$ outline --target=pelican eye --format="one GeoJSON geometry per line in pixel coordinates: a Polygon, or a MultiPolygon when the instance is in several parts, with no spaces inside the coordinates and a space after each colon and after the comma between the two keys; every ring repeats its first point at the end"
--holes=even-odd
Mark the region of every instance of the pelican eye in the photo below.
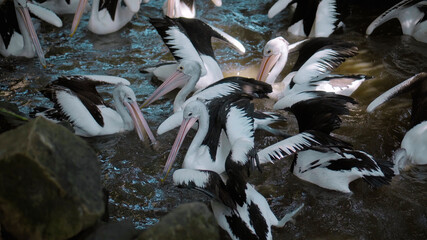
{"type": "Polygon", "coordinates": [[[178,69],[178,70],[183,71],[184,69],[184,67],[183,66],[179,66],[178,69]]]}

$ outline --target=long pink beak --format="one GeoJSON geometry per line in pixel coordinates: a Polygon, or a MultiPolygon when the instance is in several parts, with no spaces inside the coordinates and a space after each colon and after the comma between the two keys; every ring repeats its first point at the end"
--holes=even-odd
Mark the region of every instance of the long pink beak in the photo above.
{"type": "Polygon", "coordinates": [[[199,118],[187,118],[189,119],[184,119],[182,123],[177,136],[172,147],[163,171],[164,176],[162,180],[162,182],[165,180],[170,171],[172,166],[176,159],[177,154],[184,140],[186,135],[188,132],[196,122],[199,118]]]}
{"type": "Polygon", "coordinates": [[[142,108],[149,105],[161,97],[173,90],[179,87],[184,85],[189,81],[191,77],[185,74],[180,71],[177,71],[173,74],[160,85],[153,93],[149,98],[145,100],[141,107],[142,108]]]}
{"type": "Polygon", "coordinates": [[[171,18],[172,18],[176,17],[174,15],[175,8],[174,10],[175,4],[175,0],[168,0],[167,3],[167,16],[171,18]]]}
{"type": "Polygon", "coordinates": [[[154,136],[149,127],[147,122],[143,116],[141,111],[138,106],[137,102],[133,102],[129,103],[125,101],[124,104],[128,109],[131,116],[133,120],[135,128],[138,134],[139,138],[143,141],[144,141],[144,137],[145,133],[146,133],[153,144],[156,144],[157,142],[154,136]]]}
{"type": "Polygon", "coordinates": [[[72,24],[70,36],[71,37],[74,35],[80,22],[81,18],[87,4],[88,0],[80,0],[77,8],[74,17],[72,24]]]}
{"type": "Polygon", "coordinates": [[[279,54],[274,54],[276,55],[272,55],[264,57],[263,58],[260,67],[259,74],[258,72],[257,80],[265,82],[270,71],[276,63],[278,60],[280,56],[279,54]]]}
{"type": "Polygon", "coordinates": [[[30,16],[29,12],[28,7],[18,7],[18,10],[20,14],[23,19],[28,32],[29,32],[31,38],[40,62],[45,69],[46,67],[46,61],[39,41],[30,16]]]}

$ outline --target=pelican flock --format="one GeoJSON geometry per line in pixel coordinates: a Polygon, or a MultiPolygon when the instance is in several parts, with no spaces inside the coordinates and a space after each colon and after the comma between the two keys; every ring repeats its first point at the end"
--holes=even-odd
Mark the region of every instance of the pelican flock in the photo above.
{"type": "MultiPolygon", "coordinates": [[[[353,17],[356,1],[344,0],[285,0],[271,1],[259,11],[262,21],[278,22],[284,16],[287,20],[260,37],[242,34],[241,28],[252,33],[253,29],[244,25],[252,11],[229,9],[227,0],[168,0],[159,2],[146,0],[58,0],[0,0],[0,54],[6,59],[39,58],[44,84],[37,89],[37,95],[46,97],[30,103],[30,117],[43,117],[55,123],[68,122],[76,135],[88,138],[110,135],[114,137],[135,130],[137,134],[127,134],[124,138],[137,137],[146,144],[139,146],[145,151],[164,149],[157,159],[164,168],[151,177],[187,195],[189,190],[199,191],[209,196],[211,209],[218,224],[231,239],[272,239],[276,228],[305,225],[300,215],[309,216],[313,211],[313,202],[307,196],[316,195],[315,201],[320,201],[328,195],[352,199],[371,194],[377,198],[395,191],[395,182],[412,166],[427,165],[427,68],[404,74],[392,88],[390,83],[380,83],[383,75],[394,75],[381,66],[372,71],[366,71],[367,64],[358,64],[369,52],[368,45],[386,31],[379,27],[394,17],[399,20],[403,34],[409,36],[413,44],[427,48],[426,0],[392,0],[376,11],[377,18],[356,26],[346,20],[353,17]],[[387,101],[399,101],[394,97],[412,95],[409,127],[399,141],[400,147],[391,150],[378,145],[378,152],[352,135],[361,134],[342,130],[366,124],[360,115],[369,115],[369,120],[377,118],[386,111],[387,101]],[[50,49],[62,49],[63,40],[90,49],[87,54],[95,54],[94,61],[86,62],[68,56],[67,61],[80,64],[80,69],[64,65],[56,72],[50,69],[61,54],[50,49]],[[281,193],[281,208],[264,187],[269,183],[261,183],[267,178],[299,187],[298,192],[288,195],[288,191],[281,193]],[[113,59],[118,50],[111,47],[110,41],[119,41],[128,54],[109,67],[94,68],[102,59],[100,52],[107,51],[113,59]],[[137,48],[129,43],[138,33],[146,37],[137,41],[146,42],[147,49],[139,49],[154,58],[136,62],[137,48]],[[46,23],[62,29],[65,24],[59,44],[51,46],[45,34],[52,30],[46,23]],[[217,23],[221,12],[232,11],[239,26],[227,27],[217,23]],[[357,44],[345,37],[349,28],[355,30],[367,44],[357,44]],[[245,65],[254,64],[255,73],[240,71],[245,65]],[[77,26],[82,23],[92,33],[88,35],[77,26]],[[236,61],[249,53],[251,60],[236,61]],[[355,188],[353,182],[366,182],[355,188]],[[62,14],[73,14],[70,19],[62,14]]],[[[148,156],[138,156],[143,162],[148,156]]]]}

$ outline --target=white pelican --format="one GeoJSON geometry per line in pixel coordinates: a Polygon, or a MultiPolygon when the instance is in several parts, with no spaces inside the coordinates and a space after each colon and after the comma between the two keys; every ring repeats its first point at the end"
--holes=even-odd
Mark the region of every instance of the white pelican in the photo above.
{"type": "Polygon", "coordinates": [[[374,30],[379,26],[388,21],[396,17],[399,20],[403,34],[408,35],[414,37],[418,41],[422,42],[427,43],[427,23],[426,19],[427,7],[427,0],[403,0],[384,12],[371,23],[366,30],[366,35],[371,35],[374,30]]]}
{"type": "Polygon", "coordinates": [[[304,88],[304,90],[311,90],[333,92],[348,96],[352,94],[368,77],[363,75],[348,75],[328,74],[335,68],[345,61],[346,58],[357,55],[357,47],[353,44],[329,38],[315,38],[289,45],[289,43],[282,37],[276,37],[266,43],[263,52],[263,57],[257,79],[261,81],[265,81],[273,86],[273,92],[268,96],[276,100],[285,96],[285,92],[294,86],[304,88]],[[299,56],[291,71],[283,80],[276,82],[278,76],[286,65],[289,53],[298,50],[299,56]]]}
{"type": "MultiPolygon", "coordinates": [[[[182,59],[197,61],[201,66],[201,77],[196,86],[196,90],[201,89],[223,78],[223,74],[219,65],[215,58],[214,52],[212,46],[212,38],[216,38],[224,42],[229,44],[241,54],[245,53],[245,48],[240,42],[226,33],[198,19],[194,19],[178,18],[174,19],[167,17],[161,19],[150,19],[150,23],[154,26],[171,53],[178,62],[182,59]]],[[[158,67],[147,69],[151,72],[160,80],[163,81],[169,77],[177,69],[178,63],[172,64],[164,64],[158,67]]]]}
{"type": "MultiPolygon", "coordinates": [[[[112,33],[117,31],[127,24],[132,18],[140,9],[141,0],[119,0],[94,0],[92,5],[91,14],[89,19],[88,28],[93,33],[101,35],[112,33]]],[[[71,29],[71,33],[70,36],[73,36],[76,31],[80,21],[82,15],[86,7],[88,0],[80,0],[79,5],[75,13],[71,29]]]]}
{"type": "Polygon", "coordinates": [[[296,7],[291,22],[291,26],[288,27],[288,31],[294,35],[308,37],[328,37],[339,27],[343,26],[343,20],[347,15],[347,5],[346,1],[336,0],[278,0],[270,9],[268,12],[268,17],[272,18],[288,6],[296,3],[296,7]]]}
{"type": "Polygon", "coordinates": [[[51,11],[37,5],[31,1],[21,0],[0,0],[0,26],[1,24],[0,53],[4,56],[20,56],[32,58],[36,53],[43,67],[46,67],[46,61],[44,57],[44,53],[42,49],[35,30],[30,16],[30,12],[39,18],[57,27],[62,27],[62,21],[51,11]]]}
{"type": "MultiPolygon", "coordinates": [[[[164,15],[173,18],[183,17],[188,18],[194,18],[196,17],[196,13],[195,0],[166,0],[164,3],[163,7],[163,11],[164,15]]],[[[222,4],[222,0],[212,0],[213,3],[219,8],[222,4]]]]}
{"type": "Polygon", "coordinates": [[[411,129],[407,131],[401,143],[401,148],[394,153],[393,159],[395,163],[395,173],[398,174],[400,170],[411,164],[419,165],[423,165],[427,164],[427,86],[427,72],[422,72],[406,80],[385,92],[372,101],[367,108],[367,112],[372,112],[379,106],[388,100],[394,97],[407,92],[412,92],[412,100],[411,129]]]}
{"type": "Polygon", "coordinates": [[[126,85],[130,85],[128,80],[118,77],[95,75],[88,75],[84,76],[62,76],[45,87],[41,92],[55,104],[53,108],[36,114],[47,118],[55,122],[64,120],[70,122],[74,129],[76,134],[81,136],[88,137],[112,134],[136,129],[140,139],[144,141],[144,134],[147,134],[153,144],[156,143],[155,137],[152,133],[137,104],[134,92],[126,85]],[[116,85],[113,91],[113,96],[115,109],[109,108],[96,90],[96,86],[110,84],[116,85]]]}

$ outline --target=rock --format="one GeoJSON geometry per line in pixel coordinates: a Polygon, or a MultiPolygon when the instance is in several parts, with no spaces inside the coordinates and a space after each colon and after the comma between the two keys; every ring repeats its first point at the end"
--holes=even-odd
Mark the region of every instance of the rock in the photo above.
{"type": "Polygon", "coordinates": [[[17,105],[9,103],[2,101],[0,101],[0,133],[13,129],[27,122],[29,120],[26,120],[25,114],[19,111],[17,105]]]}
{"type": "Polygon", "coordinates": [[[0,225],[16,239],[41,239],[45,240],[56,239],[68,239],[96,222],[103,213],[104,207],[99,163],[95,153],[85,141],[75,135],[65,128],[42,118],[37,118],[28,123],[0,135],[0,225]]]}
{"type": "Polygon", "coordinates": [[[133,240],[137,236],[139,232],[135,228],[132,221],[123,221],[119,222],[113,222],[105,223],[101,222],[91,234],[84,238],[84,240],[133,240]]]}
{"type": "Polygon", "coordinates": [[[164,239],[173,240],[180,240],[184,239],[189,240],[201,240],[214,240],[219,239],[219,229],[212,212],[207,207],[204,203],[197,202],[192,203],[182,204],[161,219],[160,222],[143,232],[138,238],[138,240],[160,240],[164,239]]]}

